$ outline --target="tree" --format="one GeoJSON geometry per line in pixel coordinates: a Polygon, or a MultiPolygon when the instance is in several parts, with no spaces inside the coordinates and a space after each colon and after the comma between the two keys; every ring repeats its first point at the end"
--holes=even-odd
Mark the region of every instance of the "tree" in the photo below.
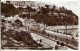
{"type": "Polygon", "coordinates": [[[41,7],[41,11],[43,15],[44,13],[44,15],[48,14],[50,10],[49,5],[45,5],[45,7],[41,7]]]}
{"type": "Polygon", "coordinates": [[[5,4],[7,3],[3,4],[3,2],[1,8],[1,13],[5,15],[6,17],[13,16],[19,13],[18,9],[17,9],[11,4],[5,4]]]}

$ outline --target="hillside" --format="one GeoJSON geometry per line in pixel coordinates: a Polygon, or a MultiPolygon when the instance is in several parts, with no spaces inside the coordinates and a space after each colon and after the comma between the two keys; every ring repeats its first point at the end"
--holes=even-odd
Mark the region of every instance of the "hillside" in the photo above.
{"type": "MultiPolygon", "coordinates": [[[[55,5],[52,6],[45,4],[44,8],[43,6],[38,6],[40,7],[36,6],[34,6],[34,8],[32,6],[26,5],[28,7],[24,9],[23,7],[16,8],[13,6],[10,5],[12,4],[2,4],[4,3],[0,4],[4,6],[0,7],[2,8],[1,13],[7,17],[8,15],[8,17],[12,15],[13,16],[20,13],[21,15],[22,12],[26,12],[28,14],[23,15],[22,13],[23,16],[20,16],[26,18],[26,17],[29,18],[31,17],[33,19],[38,23],[42,23],[46,24],[50,26],[57,25],[78,25],[78,16],[75,14],[70,10],[68,10],[64,7],[59,7],[59,8],[55,5]],[[8,6],[6,9],[8,10],[5,12],[5,7],[8,6]],[[36,7],[38,8],[36,9],[35,10],[36,7]],[[9,10],[10,7],[11,10],[9,10]],[[31,11],[31,16],[30,14],[31,11]]],[[[32,4],[31,1],[30,4],[32,4]]],[[[34,3],[36,2],[32,2],[34,3]]],[[[27,5],[27,2],[26,3],[27,5]]],[[[34,4],[34,5],[35,5],[36,4],[34,4]]]]}

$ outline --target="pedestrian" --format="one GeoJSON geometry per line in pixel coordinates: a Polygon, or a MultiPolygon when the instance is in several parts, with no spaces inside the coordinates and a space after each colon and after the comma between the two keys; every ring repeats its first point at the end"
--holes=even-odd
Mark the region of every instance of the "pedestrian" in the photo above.
{"type": "Polygon", "coordinates": [[[71,38],[74,39],[74,37],[71,38]]]}
{"type": "Polygon", "coordinates": [[[59,33],[58,29],[57,32],[58,33],[59,33]]]}
{"type": "Polygon", "coordinates": [[[67,49],[66,45],[65,47],[63,42],[59,44],[61,45],[61,46],[59,50],[66,50],[67,49]]]}
{"type": "Polygon", "coordinates": [[[39,42],[39,46],[42,47],[43,46],[42,41],[42,39],[40,39],[39,42]]]}
{"type": "Polygon", "coordinates": [[[60,45],[58,44],[60,44],[58,40],[56,43],[58,45],[55,45],[55,50],[59,50],[60,45]]]}
{"type": "Polygon", "coordinates": [[[64,34],[66,34],[65,30],[63,33],[64,34]]]}

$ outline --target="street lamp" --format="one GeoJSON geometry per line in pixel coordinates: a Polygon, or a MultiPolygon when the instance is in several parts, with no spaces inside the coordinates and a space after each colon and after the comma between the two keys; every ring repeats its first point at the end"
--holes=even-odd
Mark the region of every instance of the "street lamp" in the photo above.
{"type": "Polygon", "coordinates": [[[67,22],[66,24],[66,37],[67,35],[67,22]]]}
{"type": "Polygon", "coordinates": [[[30,16],[30,22],[29,23],[30,27],[29,25],[29,30],[28,30],[30,34],[31,29],[30,31],[31,25],[31,11],[29,12],[30,16]]]}

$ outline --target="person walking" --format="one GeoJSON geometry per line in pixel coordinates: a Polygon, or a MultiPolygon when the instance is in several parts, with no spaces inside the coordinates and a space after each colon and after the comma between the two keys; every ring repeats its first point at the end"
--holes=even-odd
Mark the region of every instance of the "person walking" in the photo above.
{"type": "Polygon", "coordinates": [[[66,45],[65,47],[63,42],[59,44],[61,45],[61,46],[59,50],[66,50],[67,49],[66,45]]]}
{"type": "Polygon", "coordinates": [[[60,44],[59,46],[60,42],[58,41],[55,43],[58,45],[55,45],[55,50],[59,50],[60,44]]]}

